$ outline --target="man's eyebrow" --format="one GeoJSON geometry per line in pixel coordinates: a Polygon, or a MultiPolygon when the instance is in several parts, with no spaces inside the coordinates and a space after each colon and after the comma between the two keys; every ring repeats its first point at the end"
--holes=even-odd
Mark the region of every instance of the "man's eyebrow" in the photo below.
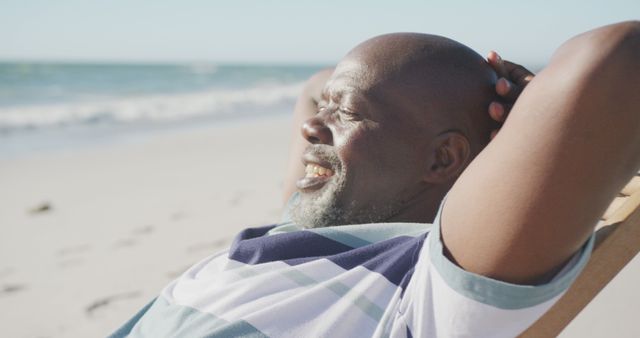
{"type": "Polygon", "coordinates": [[[328,88],[330,87],[325,87],[321,92],[321,99],[326,100],[327,100],[338,97],[340,98],[350,96],[354,96],[358,98],[363,98],[364,96],[355,89],[348,88],[332,89],[328,88]]]}
{"type": "Polygon", "coordinates": [[[321,97],[326,100],[332,99],[336,97],[340,97],[343,96],[344,90],[345,89],[338,89],[334,88],[329,85],[328,85],[323,89],[321,97]]]}

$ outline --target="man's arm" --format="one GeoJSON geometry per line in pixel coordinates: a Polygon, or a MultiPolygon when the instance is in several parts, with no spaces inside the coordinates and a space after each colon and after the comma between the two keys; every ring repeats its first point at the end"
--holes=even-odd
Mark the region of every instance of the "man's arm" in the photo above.
{"type": "Polygon", "coordinates": [[[317,113],[317,104],[321,98],[321,93],[328,79],[333,72],[334,68],[327,68],[318,72],[308,79],[297,101],[294,109],[290,151],[285,178],[283,196],[284,204],[296,190],[295,182],[304,175],[304,168],[301,161],[301,157],[304,150],[309,143],[301,136],[301,126],[303,122],[312,117],[317,113]]]}
{"type": "Polygon", "coordinates": [[[450,191],[442,215],[442,238],[451,259],[466,270],[504,281],[516,283],[536,283],[545,281],[573,255],[591,234],[597,221],[616,194],[640,166],[640,22],[627,22],[597,29],[578,36],[565,43],[555,54],[548,67],[532,80],[517,101],[499,134],[469,166],[450,191]]]}

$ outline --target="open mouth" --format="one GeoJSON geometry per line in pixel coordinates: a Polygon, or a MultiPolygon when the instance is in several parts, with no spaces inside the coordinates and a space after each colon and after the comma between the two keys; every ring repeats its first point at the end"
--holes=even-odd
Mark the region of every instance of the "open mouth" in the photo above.
{"type": "Polygon", "coordinates": [[[305,169],[306,174],[304,177],[297,181],[296,186],[302,191],[311,191],[319,189],[327,183],[334,174],[334,171],[326,165],[320,165],[322,164],[307,162],[305,169]]]}
{"type": "Polygon", "coordinates": [[[308,164],[307,164],[305,169],[306,175],[305,177],[321,177],[319,176],[328,177],[333,176],[333,172],[330,168],[326,168],[316,164],[310,163],[308,164]]]}

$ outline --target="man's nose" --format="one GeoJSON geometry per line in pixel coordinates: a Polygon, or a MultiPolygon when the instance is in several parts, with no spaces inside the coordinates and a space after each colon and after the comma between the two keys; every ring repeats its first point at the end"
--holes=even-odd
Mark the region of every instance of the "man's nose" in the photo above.
{"type": "Polygon", "coordinates": [[[304,138],[309,142],[313,144],[322,144],[333,145],[332,133],[325,123],[320,114],[319,114],[307,120],[302,124],[301,131],[304,138]]]}

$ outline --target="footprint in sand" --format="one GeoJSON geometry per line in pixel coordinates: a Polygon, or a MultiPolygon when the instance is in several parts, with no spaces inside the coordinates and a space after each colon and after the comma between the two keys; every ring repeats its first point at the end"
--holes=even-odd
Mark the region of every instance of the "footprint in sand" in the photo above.
{"type": "Polygon", "coordinates": [[[90,316],[94,315],[96,311],[103,308],[108,306],[114,302],[119,301],[131,299],[139,297],[141,295],[141,291],[133,291],[129,292],[117,294],[98,299],[94,301],[88,306],[85,309],[85,313],[90,316]]]}
{"type": "Polygon", "coordinates": [[[53,207],[51,203],[47,201],[45,201],[27,210],[28,213],[34,215],[46,213],[52,211],[53,207]]]}
{"type": "Polygon", "coordinates": [[[14,293],[25,290],[26,289],[26,285],[22,284],[6,284],[1,287],[0,288],[0,295],[2,295],[14,293]]]}

